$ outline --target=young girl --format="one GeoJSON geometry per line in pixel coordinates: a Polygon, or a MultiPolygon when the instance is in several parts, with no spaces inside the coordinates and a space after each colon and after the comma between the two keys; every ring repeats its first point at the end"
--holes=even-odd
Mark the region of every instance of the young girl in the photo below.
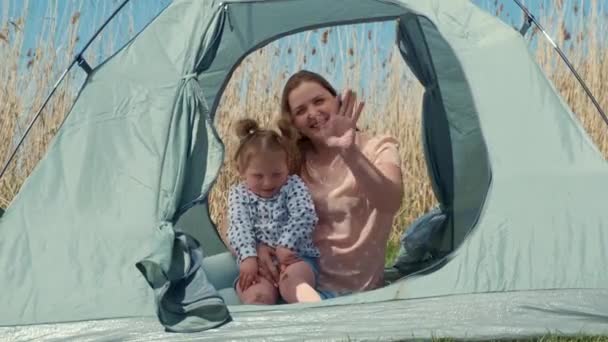
{"type": "Polygon", "coordinates": [[[229,242],[237,257],[240,272],[236,287],[241,301],[246,304],[276,304],[279,293],[287,303],[320,301],[320,297],[314,288],[318,271],[317,266],[318,250],[312,243],[312,232],[318,220],[311,197],[303,181],[293,173],[297,168],[295,136],[285,123],[278,124],[282,134],[270,129],[261,129],[256,121],[244,118],[237,123],[236,130],[240,143],[235,155],[235,161],[241,182],[231,188],[229,195],[229,223],[228,236],[229,242]],[[259,243],[274,248],[280,271],[278,284],[272,284],[258,273],[257,250],[259,243]],[[274,289],[271,291],[259,291],[257,287],[274,289]]]}

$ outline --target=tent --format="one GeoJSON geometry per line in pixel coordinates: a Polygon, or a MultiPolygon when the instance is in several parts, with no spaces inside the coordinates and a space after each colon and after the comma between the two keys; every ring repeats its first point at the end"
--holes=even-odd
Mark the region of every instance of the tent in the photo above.
{"type": "Polygon", "coordinates": [[[50,148],[0,219],[0,290],[0,337],[11,339],[69,338],[127,340],[316,339],[385,339],[440,336],[471,339],[536,336],[551,332],[563,334],[608,334],[608,273],[604,268],[608,258],[608,214],[601,199],[608,191],[608,164],[529,53],[526,43],[517,31],[465,0],[228,0],[175,0],[123,49],[92,70],[50,148]],[[208,216],[207,197],[223,161],[223,146],[213,127],[215,109],[232,72],[247,54],[284,35],[320,27],[374,21],[394,21],[399,51],[424,87],[423,124],[424,150],[444,229],[441,244],[448,255],[432,267],[394,281],[381,289],[311,304],[264,306],[239,305],[231,285],[237,269],[208,216]]]}

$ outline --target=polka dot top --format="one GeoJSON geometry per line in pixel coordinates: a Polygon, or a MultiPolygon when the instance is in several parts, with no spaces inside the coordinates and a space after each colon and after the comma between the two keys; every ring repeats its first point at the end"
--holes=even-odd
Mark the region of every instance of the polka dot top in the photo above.
{"type": "Polygon", "coordinates": [[[244,184],[240,183],[231,188],[229,194],[229,220],[228,237],[229,243],[236,254],[238,263],[249,257],[257,256],[256,248],[259,243],[263,243],[274,248],[281,246],[289,249],[304,257],[319,257],[319,252],[312,241],[312,234],[318,220],[310,193],[301,178],[292,174],[276,195],[270,198],[263,198],[250,191],[244,184]]]}

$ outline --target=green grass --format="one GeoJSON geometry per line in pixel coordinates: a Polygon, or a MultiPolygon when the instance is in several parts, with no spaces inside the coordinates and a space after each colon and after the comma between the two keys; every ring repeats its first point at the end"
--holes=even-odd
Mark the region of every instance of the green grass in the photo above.
{"type": "MultiPolygon", "coordinates": [[[[608,342],[608,337],[600,336],[589,336],[569,337],[555,336],[553,335],[543,336],[543,337],[528,339],[502,340],[488,340],[491,341],[498,341],[521,342],[525,341],[544,342],[608,342]]],[[[431,341],[444,342],[459,341],[452,339],[434,339],[431,341]]]]}
{"type": "MultiPolygon", "coordinates": [[[[508,342],[608,342],[608,337],[604,336],[582,336],[570,337],[551,335],[541,337],[526,339],[514,339],[492,340],[487,340],[485,341],[508,342]]],[[[437,342],[449,342],[464,341],[466,340],[461,340],[445,338],[434,338],[430,341],[437,342]]],[[[425,341],[425,339],[404,339],[402,340],[387,340],[390,341],[425,341]]],[[[356,341],[358,340],[349,339],[345,341],[352,342],[356,341]]],[[[380,339],[376,341],[388,341],[386,340],[380,340],[380,339]]],[[[371,340],[365,340],[368,341],[373,341],[371,340]]]]}
{"type": "Polygon", "coordinates": [[[385,256],[385,266],[392,266],[392,264],[397,256],[399,252],[400,246],[400,241],[397,239],[392,239],[388,241],[385,256]]]}

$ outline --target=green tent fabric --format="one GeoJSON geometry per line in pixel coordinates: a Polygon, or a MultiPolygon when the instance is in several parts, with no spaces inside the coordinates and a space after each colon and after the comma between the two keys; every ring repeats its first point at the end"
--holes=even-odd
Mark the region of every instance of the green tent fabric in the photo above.
{"type": "Polygon", "coordinates": [[[197,339],[275,338],[279,340],[437,337],[478,338],[525,337],[553,332],[565,334],[608,334],[608,273],[601,270],[608,259],[608,211],[602,209],[603,197],[608,191],[608,165],[575,117],[542,72],[518,32],[466,1],[412,0],[280,0],[230,1],[176,0],[128,45],[93,71],[48,152],[0,219],[0,288],[11,295],[0,298],[0,336],[15,338],[19,336],[140,340],[184,338],[164,331],[199,332],[190,336],[197,339]],[[213,126],[214,113],[231,74],[247,54],[281,36],[318,27],[369,21],[395,21],[401,54],[426,89],[423,109],[425,153],[433,186],[447,220],[442,247],[449,255],[436,267],[395,281],[384,288],[311,304],[271,306],[240,305],[231,285],[237,273],[235,262],[219,238],[208,215],[207,195],[222,164],[223,148],[213,126]]]}

